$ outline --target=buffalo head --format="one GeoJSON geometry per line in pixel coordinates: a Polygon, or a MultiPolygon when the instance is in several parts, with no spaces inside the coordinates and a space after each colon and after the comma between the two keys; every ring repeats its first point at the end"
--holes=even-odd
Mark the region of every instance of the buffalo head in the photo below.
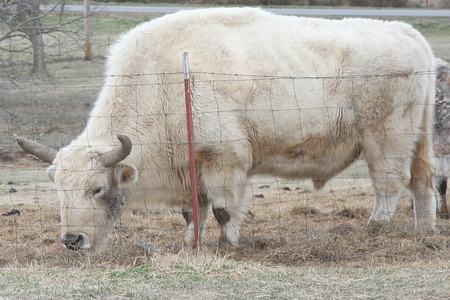
{"type": "Polygon", "coordinates": [[[121,162],[131,153],[132,143],[126,135],[117,135],[120,144],[108,150],[100,151],[104,146],[93,147],[89,146],[79,146],[72,144],[59,150],[59,151],[23,138],[17,138],[18,144],[25,150],[44,161],[53,164],[47,170],[47,174],[54,181],[60,203],[61,225],[61,241],[70,250],[87,249],[97,252],[104,250],[114,238],[114,228],[122,213],[126,200],[126,187],[137,181],[138,170],[133,166],[121,162]]]}

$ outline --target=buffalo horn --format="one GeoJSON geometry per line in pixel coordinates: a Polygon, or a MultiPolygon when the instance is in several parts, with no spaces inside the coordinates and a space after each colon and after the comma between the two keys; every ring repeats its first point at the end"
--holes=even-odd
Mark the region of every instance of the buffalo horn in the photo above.
{"type": "Polygon", "coordinates": [[[44,145],[35,142],[18,136],[17,140],[18,144],[26,151],[34,155],[40,159],[45,162],[52,163],[55,158],[58,151],[54,149],[44,145]]]}
{"type": "Polygon", "coordinates": [[[126,158],[130,154],[132,149],[132,145],[131,141],[127,136],[122,134],[118,134],[117,137],[120,141],[121,145],[116,146],[110,151],[99,154],[96,159],[105,167],[110,167],[118,163],[126,158]]]}

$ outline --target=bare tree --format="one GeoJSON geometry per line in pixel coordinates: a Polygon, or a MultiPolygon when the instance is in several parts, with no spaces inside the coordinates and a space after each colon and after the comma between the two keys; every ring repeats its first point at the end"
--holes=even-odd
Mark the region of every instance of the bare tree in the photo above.
{"type": "Polygon", "coordinates": [[[73,23],[83,18],[83,16],[76,17],[70,20],[63,21],[62,14],[64,11],[65,0],[57,0],[57,4],[48,5],[47,0],[0,0],[0,33],[0,51],[28,52],[31,47],[33,56],[33,65],[31,71],[33,73],[47,73],[45,61],[45,50],[44,35],[50,35],[56,32],[62,32],[74,40],[78,41],[79,30],[67,30],[68,25],[73,23]],[[10,39],[27,39],[29,43],[18,48],[12,50],[2,46],[2,42],[10,39]],[[57,22],[46,22],[48,15],[59,15],[60,17],[57,22]],[[40,9],[44,6],[46,7],[45,11],[40,9]]]}
{"type": "Polygon", "coordinates": [[[90,0],[84,0],[84,23],[86,40],[85,45],[85,60],[91,60],[92,58],[92,48],[90,40],[91,33],[90,18],[91,13],[90,10],[90,0]]]}

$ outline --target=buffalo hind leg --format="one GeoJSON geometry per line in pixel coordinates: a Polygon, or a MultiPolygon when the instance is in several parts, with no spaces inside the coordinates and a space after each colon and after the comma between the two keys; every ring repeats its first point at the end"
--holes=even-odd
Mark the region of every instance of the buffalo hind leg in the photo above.
{"type": "MultiPolygon", "coordinates": [[[[186,244],[190,246],[195,246],[195,231],[193,215],[192,208],[190,207],[188,208],[183,208],[182,215],[186,222],[187,226],[184,239],[186,244]]],[[[209,212],[209,201],[206,194],[200,192],[198,196],[199,204],[199,217],[200,237],[203,238],[203,232],[208,218],[209,212]]]]}
{"type": "Polygon", "coordinates": [[[375,190],[376,202],[371,216],[369,220],[369,224],[383,224],[390,223],[392,218],[396,211],[398,203],[405,189],[408,188],[412,194],[414,206],[415,229],[421,231],[435,231],[436,203],[434,180],[433,176],[434,170],[433,163],[431,160],[432,154],[430,154],[431,148],[427,147],[428,143],[426,135],[421,136],[417,144],[409,138],[403,138],[397,134],[390,132],[386,132],[386,134],[369,136],[363,142],[363,152],[367,162],[371,179],[375,190]]]}
{"type": "Polygon", "coordinates": [[[415,229],[419,231],[435,231],[436,200],[433,188],[430,183],[434,181],[430,177],[413,171],[411,175],[406,172],[401,172],[400,163],[401,159],[385,159],[389,161],[389,165],[379,166],[384,164],[384,158],[375,163],[369,163],[369,170],[375,190],[376,202],[369,221],[371,225],[389,224],[396,211],[398,203],[406,187],[410,190],[413,197],[415,224],[415,229]],[[377,172],[373,172],[374,164],[380,167],[377,172]],[[387,172],[379,170],[381,170],[390,170],[387,172]]]}
{"type": "Polygon", "coordinates": [[[369,224],[377,226],[390,224],[391,221],[396,211],[398,203],[409,182],[409,170],[405,169],[404,164],[408,164],[400,159],[385,159],[374,158],[367,160],[369,171],[375,191],[375,205],[369,220],[369,224]]]}
{"type": "Polygon", "coordinates": [[[423,136],[421,141],[414,154],[411,169],[411,179],[408,187],[413,197],[415,224],[415,229],[418,231],[435,231],[436,214],[437,198],[437,194],[434,173],[434,165],[431,159],[432,155],[428,154],[424,154],[427,149],[423,145],[423,141],[426,137],[423,136]]]}

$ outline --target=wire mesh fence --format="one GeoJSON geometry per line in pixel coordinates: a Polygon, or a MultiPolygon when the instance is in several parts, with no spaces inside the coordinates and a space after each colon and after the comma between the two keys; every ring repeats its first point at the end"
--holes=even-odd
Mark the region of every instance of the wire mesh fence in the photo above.
{"type": "MultiPolygon", "coordinates": [[[[177,124],[185,124],[184,99],[177,91],[183,89],[183,73],[138,75],[151,80],[146,83],[132,86],[136,92],[130,102],[136,108],[127,112],[115,110],[109,115],[91,113],[103,80],[100,76],[40,79],[2,80],[2,112],[0,152],[0,222],[1,226],[0,261],[1,266],[37,264],[46,266],[79,265],[88,263],[132,265],[145,261],[147,257],[160,252],[175,252],[190,248],[184,241],[186,202],[188,189],[180,190],[164,173],[178,168],[178,176],[182,176],[188,165],[187,161],[174,163],[175,156],[162,157],[140,156],[134,160],[154,162],[141,164],[138,171],[145,175],[145,169],[155,168],[147,185],[134,185],[128,193],[136,193],[145,203],[139,207],[124,206],[108,235],[109,242],[106,250],[98,254],[83,250],[71,251],[61,244],[61,229],[70,226],[101,227],[103,213],[90,195],[89,205],[73,202],[70,210],[62,211],[61,195],[86,193],[84,182],[79,182],[79,188],[71,190],[53,184],[45,170],[51,165],[41,161],[21,150],[16,143],[16,136],[24,136],[57,149],[67,145],[85,128],[89,118],[107,119],[109,123],[121,116],[129,123],[120,123],[119,130],[131,125],[137,133],[133,138],[133,148],[141,156],[145,147],[160,147],[167,153],[174,151],[187,152],[187,142],[183,139],[178,140],[163,138],[177,124]],[[137,100],[143,98],[150,88],[155,88],[162,97],[156,101],[162,109],[152,111],[140,110],[137,100]],[[79,209],[84,209],[95,222],[77,220],[84,212],[79,209]],[[144,138],[154,128],[158,129],[157,139],[151,140],[144,138]],[[175,95],[178,100],[174,103],[168,103],[164,95],[175,95]],[[154,201],[158,197],[177,206],[166,209],[162,200],[154,201]],[[76,220],[82,224],[68,224],[67,219],[76,220]]],[[[318,164],[324,168],[335,163],[333,159],[343,159],[342,165],[353,164],[327,182],[324,178],[312,178],[316,185],[323,182],[323,189],[315,192],[313,181],[292,178],[285,179],[268,174],[252,176],[244,188],[250,195],[238,245],[219,243],[221,232],[218,215],[210,214],[204,229],[203,245],[207,249],[242,260],[260,261],[272,264],[300,264],[306,262],[352,260],[409,260],[439,258],[450,259],[450,223],[447,219],[436,218],[436,232],[420,233],[415,231],[414,216],[410,193],[403,193],[394,218],[387,226],[368,226],[367,222],[372,212],[375,194],[365,158],[358,153],[355,157],[333,158],[320,158],[316,161],[303,161],[304,165],[318,164]]],[[[196,143],[200,169],[205,168],[200,162],[206,154],[205,146],[223,150],[235,143],[248,143],[248,136],[241,137],[230,130],[230,125],[236,126],[236,120],[230,118],[237,109],[218,99],[238,82],[246,84],[248,101],[244,109],[238,113],[246,117],[257,113],[261,118],[261,125],[276,128],[278,137],[271,141],[258,141],[272,146],[271,151],[282,144],[287,125],[312,130],[320,127],[319,121],[329,122],[330,118],[342,118],[338,108],[328,106],[325,93],[320,94],[316,107],[300,106],[301,91],[295,88],[300,86],[312,89],[347,84],[355,86],[369,78],[375,86],[380,81],[403,75],[395,74],[381,74],[373,76],[325,77],[266,77],[237,74],[194,73],[192,85],[195,124],[198,133],[196,143]],[[259,96],[261,89],[268,93],[269,104],[263,108],[253,108],[250,98],[259,96]],[[288,95],[282,106],[273,105],[269,100],[282,92],[288,95]],[[278,90],[276,82],[282,81],[293,88],[288,92],[278,90]],[[309,115],[316,115],[322,115],[307,124],[302,122],[309,115]],[[215,119],[219,130],[205,120],[215,119]],[[283,120],[293,114],[297,114],[295,119],[283,120]]],[[[222,157],[212,162],[214,168],[222,169],[231,166],[230,161],[222,157]]],[[[82,176],[92,178],[101,168],[93,166],[89,169],[78,170],[82,176]]],[[[272,160],[273,168],[288,168],[292,160],[272,160]]],[[[337,133],[325,137],[324,147],[334,148],[337,133]]],[[[221,177],[223,185],[235,191],[242,190],[242,181],[230,187],[230,182],[221,177]]],[[[250,170],[254,162],[247,157],[239,168],[250,170]]],[[[411,77],[430,76],[428,71],[411,77]]],[[[221,189],[222,185],[209,185],[210,189],[221,189]]],[[[385,157],[373,157],[374,160],[389,160],[385,157]]],[[[385,107],[374,106],[373,113],[385,107]]],[[[106,152],[110,145],[100,145],[106,152]]],[[[83,163],[81,158],[70,163],[83,163]]],[[[185,128],[177,127],[177,131],[184,132],[185,128]]],[[[111,136],[121,132],[107,132],[111,136]]],[[[93,195],[97,186],[91,186],[93,195]]],[[[205,209],[210,210],[212,205],[206,205],[205,209]]],[[[353,109],[350,104],[343,109],[353,109]]],[[[116,85],[112,90],[121,91],[116,85]]],[[[78,185],[71,181],[71,188],[78,185]]],[[[408,139],[416,139],[413,133],[408,139]]]]}

